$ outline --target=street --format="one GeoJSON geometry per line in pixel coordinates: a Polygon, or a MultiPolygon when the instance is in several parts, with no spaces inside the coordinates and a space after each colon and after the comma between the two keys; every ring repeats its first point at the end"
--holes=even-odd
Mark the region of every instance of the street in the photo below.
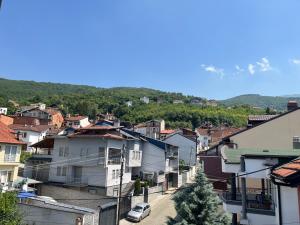
{"type": "Polygon", "coordinates": [[[173,195],[171,193],[161,196],[156,199],[151,203],[150,202],[151,208],[151,212],[150,216],[146,217],[145,219],[138,223],[131,222],[126,220],[126,219],[121,220],[120,225],[132,225],[136,224],[141,225],[162,225],[166,224],[167,218],[170,217],[174,218],[176,216],[176,212],[174,207],[174,203],[172,199],[171,199],[173,195]]]}

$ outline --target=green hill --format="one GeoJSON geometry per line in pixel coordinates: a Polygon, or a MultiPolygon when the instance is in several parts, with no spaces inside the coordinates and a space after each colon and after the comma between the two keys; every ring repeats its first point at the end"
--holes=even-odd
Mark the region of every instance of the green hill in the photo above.
{"type": "Polygon", "coordinates": [[[255,94],[250,94],[246,95],[242,95],[221,101],[220,102],[220,103],[225,105],[226,106],[245,105],[249,105],[255,107],[267,108],[268,107],[281,111],[286,109],[287,102],[290,100],[295,100],[299,102],[300,102],[300,98],[298,97],[283,97],[263,96],[255,94]]]}
{"type": "Polygon", "coordinates": [[[8,106],[11,114],[17,109],[9,102],[12,100],[20,105],[26,105],[31,103],[42,102],[46,103],[48,106],[53,105],[57,106],[65,114],[69,113],[73,114],[77,113],[90,116],[90,118],[95,118],[96,113],[104,113],[108,112],[113,113],[118,117],[122,119],[133,123],[137,123],[152,119],[165,119],[167,126],[171,128],[184,127],[196,127],[206,122],[210,122],[216,125],[222,124],[226,124],[234,126],[242,126],[246,125],[248,114],[262,113],[262,111],[254,109],[248,106],[233,107],[229,109],[224,106],[213,107],[206,104],[206,99],[198,97],[184,95],[180,93],[173,93],[145,88],[117,87],[113,88],[99,88],[90,86],[26,81],[21,81],[4,79],[0,79],[0,106],[8,106]],[[150,104],[145,104],[139,100],[144,96],[150,97],[150,104]],[[203,104],[191,104],[191,100],[197,99],[203,104]],[[173,104],[173,100],[182,100],[183,104],[173,104]],[[127,107],[126,102],[132,100],[133,107],[127,107]]]}

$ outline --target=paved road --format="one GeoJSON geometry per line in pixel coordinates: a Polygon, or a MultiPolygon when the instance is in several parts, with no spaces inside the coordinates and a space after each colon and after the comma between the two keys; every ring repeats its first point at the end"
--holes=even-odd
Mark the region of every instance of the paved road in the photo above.
{"type": "Polygon", "coordinates": [[[138,223],[136,223],[130,222],[124,219],[120,222],[120,225],[162,225],[166,224],[167,218],[169,216],[173,218],[176,216],[176,212],[174,207],[174,203],[172,199],[172,194],[167,194],[162,196],[161,196],[156,199],[150,204],[152,209],[150,216],[146,217],[145,219],[138,223]]]}

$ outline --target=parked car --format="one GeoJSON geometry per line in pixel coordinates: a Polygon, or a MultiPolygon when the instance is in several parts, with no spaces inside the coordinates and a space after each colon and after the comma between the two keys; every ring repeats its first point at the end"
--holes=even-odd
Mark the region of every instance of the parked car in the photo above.
{"type": "Polygon", "coordinates": [[[139,203],[133,208],[129,212],[127,216],[127,219],[133,221],[138,222],[145,218],[145,217],[150,215],[151,211],[151,208],[149,204],[147,203],[139,203]]]}

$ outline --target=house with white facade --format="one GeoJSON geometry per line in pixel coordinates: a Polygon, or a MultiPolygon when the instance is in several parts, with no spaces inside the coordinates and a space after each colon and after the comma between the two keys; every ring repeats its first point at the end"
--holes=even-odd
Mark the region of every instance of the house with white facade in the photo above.
{"type": "Polygon", "coordinates": [[[145,104],[149,104],[150,103],[150,99],[148,97],[144,96],[145,97],[141,97],[140,100],[141,101],[145,103],[145,104]]]}
{"type": "Polygon", "coordinates": [[[165,121],[163,120],[151,120],[143,123],[138,124],[135,126],[134,127],[134,131],[135,131],[144,135],[148,137],[156,139],[160,139],[160,135],[161,131],[165,130],[165,121]]]}
{"type": "Polygon", "coordinates": [[[50,182],[59,183],[65,186],[74,187],[79,187],[83,190],[88,190],[93,189],[94,192],[104,195],[113,196],[117,196],[120,179],[122,150],[123,151],[125,163],[123,178],[123,189],[131,188],[131,178],[132,168],[141,166],[142,154],[139,144],[135,139],[121,132],[119,127],[114,127],[109,125],[103,126],[95,126],[78,129],[75,133],[65,136],[55,136],[52,158],[52,162],[50,166],[49,179],[50,182]]]}
{"type": "Polygon", "coordinates": [[[33,150],[31,146],[32,145],[42,140],[46,137],[48,131],[49,132],[52,128],[53,130],[53,126],[49,125],[25,125],[13,124],[8,126],[17,133],[19,138],[24,142],[27,144],[27,151],[31,151],[30,152],[33,150]]]}
{"type": "Polygon", "coordinates": [[[132,101],[128,101],[125,103],[127,106],[128,107],[132,107],[133,106],[133,102],[132,101]]]}
{"type": "Polygon", "coordinates": [[[186,164],[185,165],[191,166],[195,166],[196,164],[197,146],[196,135],[193,137],[185,135],[184,134],[181,130],[179,131],[174,133],[167,136],[166,137],[163,141],[169,144],[176,146],[178,146],[178,153],[179,161],[183,160],[182,161],[186,164]]]}
{"type": "Polygon", "coordinates": [[[76,129],[86,127],[90,125],[89,119],[88,116],[84,116],[78,115],[72,116],[68,115],[65,119],[65,123],[64,121],[65,126],[70,127],[72,127],[76,129]]]}
{"type": "Polygon", "coordinates": [[[160,185],[167,189],[171,187],[177,187],[181,185],[178,179],[179,175],[179,166],[178,147],[156,139],[150,138],[140,133],[135,132],[130,130],[123,129],[123,131],[133,136],[139,140],[141,148],[142,156],[143,154],[142,161],[140,167],[133,168],[132,172],[133,176],[140,177],[142,180],[153,181],[155,184],[160,185]]]}
{"type": "Polygon", "coordinates": [[[9,109],[5,107],[0,107],[0,114],[7,115],[7,111],[9,109]]]}
{"type": "Polygon", "coordinates": [[[222,172],[234,174],[231,180],[231,187],[230,191],[223,192],[222,197],[224,210],[233,215],[233,219],[232,224],[246,224],[264,225],[269,224],[279,225],[293,223],[297,224],[300,222],[299,217],[299,198],[297,182],[293,185],[288,183],[285,178],[297,172],[299,166],[297,161],[292,165],[287,164],[282,166],[285,163],[293,162],[296,157],[299,157],[299,150],[283,150],[279,149],[275,150],[261,149],[232,149],[222,148],[222,172]],[[275,182],[276,178],[279,180],[275,182]]]}

